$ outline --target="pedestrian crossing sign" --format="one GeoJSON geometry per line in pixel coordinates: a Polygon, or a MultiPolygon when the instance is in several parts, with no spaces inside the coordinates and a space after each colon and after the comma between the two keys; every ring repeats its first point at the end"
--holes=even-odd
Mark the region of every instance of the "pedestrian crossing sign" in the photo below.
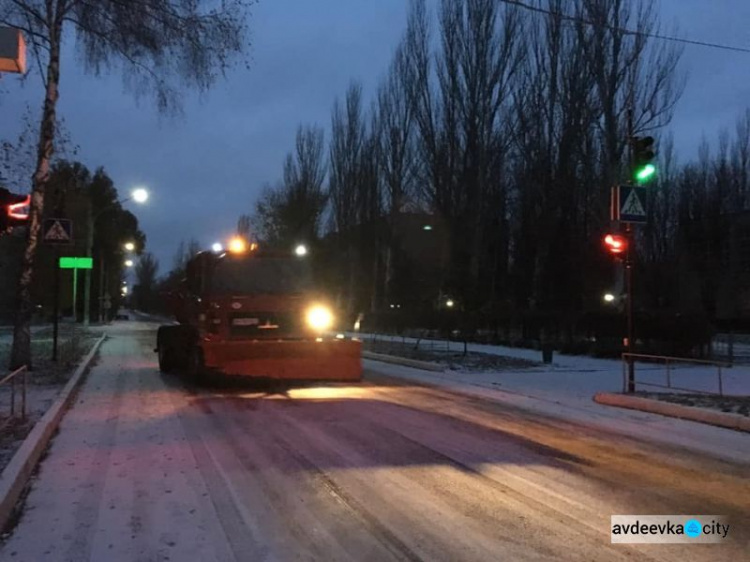
{"type": "Polygon", "coordinates": [[[66,219],[56,218],[44,219],[43,230],[43,238],[45,243],[54,244],[70,244],[73,242],[72,229],[72,221],[66,219]]]}
{"type": "Polygon", "coordinates": [[[613,205],[615,212],[613,218],[622,222],[635,223],[643,223],[647,222],[647,188],[638,186],[622,185],[615,189],[616,193],[614,198],[613,205]]]}

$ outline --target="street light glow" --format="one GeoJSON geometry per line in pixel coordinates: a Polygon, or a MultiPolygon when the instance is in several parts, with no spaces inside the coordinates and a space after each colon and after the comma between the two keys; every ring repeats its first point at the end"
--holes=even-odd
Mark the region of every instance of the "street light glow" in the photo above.
{"type": "Polygon", "coordinates": [[[134,263],[133,260],[128,259],[128,260],[125,261],[124,264],[126,267],[133,267],[134,263]]]}
{"type": "Polygon", "coordinates": [[[132,199],[137,203],[141,204],[145,203],[148,199],[149,195],[148,191],[144,188],[138,188],[132,191],[132,199]]]}
{"type": "Polygon", "coordinates": [[[300,257],[307,255],[308,251],[305,245],[301,244],[295,248],[295,254],[300,257]]]}
{"type": "Polygon", "coordinates": [[[223,251],[223,245],[220,243],[217,242],[212,245],[212,251],[215,253],[219,253],[223,251]]]}
{"type": "Polygon", "coordinates": [[[450,308],[454,307],[455,306],[455,302],[451,299],[450,299],[446,301],[446,306],[450,308]]]}
{"type": "Polygon", "coordinates": [[[615,297],[613,294],[609,293],[606,293],[603,298],[605,302],[610,303],[614,302],[615,301],[615,297]]]}
{"type": "Polygon", "coordinates": [[[128,242],[124,244],[124,247],[126,251],[131,252],[135,250],[135,244],[132,242],[128,242]]]}

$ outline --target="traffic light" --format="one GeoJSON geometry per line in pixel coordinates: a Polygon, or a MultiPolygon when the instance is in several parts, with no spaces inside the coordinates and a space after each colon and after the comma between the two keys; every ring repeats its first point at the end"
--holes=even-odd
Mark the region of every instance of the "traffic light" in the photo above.
{"type": "Polygon", "coordinates": [[[12,193],[3,188],[0,188],[0,232],[4,232],[10,228],[27,225],[29,216],[30,195],[21,195],[12,193]]]}
{"type": "Polygon", "coordinates": [[[648,136],[646,137],[636,137],[633,142],[634,160],[633,177],[637,183],[645,183],[652,179],[656,172],[656,167],[653,162],[655,157],[654,146],[654,137],[648,136]]]}
{"type": "Polygon", "coordinates": [[[607,234],[604,238],[604,243],[605,247],[609,253],[618,258],[623,256],[628,251],[628,240],[625,236],[617,234],[607,234]]]}

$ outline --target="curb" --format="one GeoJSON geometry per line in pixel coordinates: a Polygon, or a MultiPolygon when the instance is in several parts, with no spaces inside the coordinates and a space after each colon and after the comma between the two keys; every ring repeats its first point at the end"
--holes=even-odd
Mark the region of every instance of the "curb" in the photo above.
{"type": "Polygon", "coordinates": [[[413,368],[423,370],[435,372],[444,372],[445,368],[438,364],[430,362],[416,360],[389,355],[366,351],[362,351],[362,358],[381,362],[394,364],[413,368]]]}
{"type": "Polygon", "coordinates": [[[609,393],[597,393],[593,398],[594,402],[601,404],[654,413],[666,416],[689,420],[739,431],[750,432],[750,418],[741,415],[714,411],[706,409],[680,405],[647,398],[609,393]]]}
{"type": "Polygon", "coordinates": [[[102,335],[94,344],[89,352],[65,386],[54,403],[36,424],[0,475],[0,529],[4,529],[11,517],[17,502],[21,495],[40,458],[58,427],[79,386],[90,363],[106,336],[102,335]]]}

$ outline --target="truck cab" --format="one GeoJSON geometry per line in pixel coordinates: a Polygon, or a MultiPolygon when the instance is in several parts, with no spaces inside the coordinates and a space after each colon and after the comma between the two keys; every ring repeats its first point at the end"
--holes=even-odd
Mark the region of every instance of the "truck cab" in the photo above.
{"type": "Polygon", "coordinates": [[[157,336],[157,349],[161,371],[182,368],[194,375],[215,371],[240,376],[295,380],[359,380],[361,376],[361,343],[334,332],[336,317],[329,300],[315,285],[308,260],[290,254],[256,250],[240,253],[200,253],[187,263],[187,275],[179,291],[170,296],[171,304],[179,326],[162,326],[157,336]]]}

